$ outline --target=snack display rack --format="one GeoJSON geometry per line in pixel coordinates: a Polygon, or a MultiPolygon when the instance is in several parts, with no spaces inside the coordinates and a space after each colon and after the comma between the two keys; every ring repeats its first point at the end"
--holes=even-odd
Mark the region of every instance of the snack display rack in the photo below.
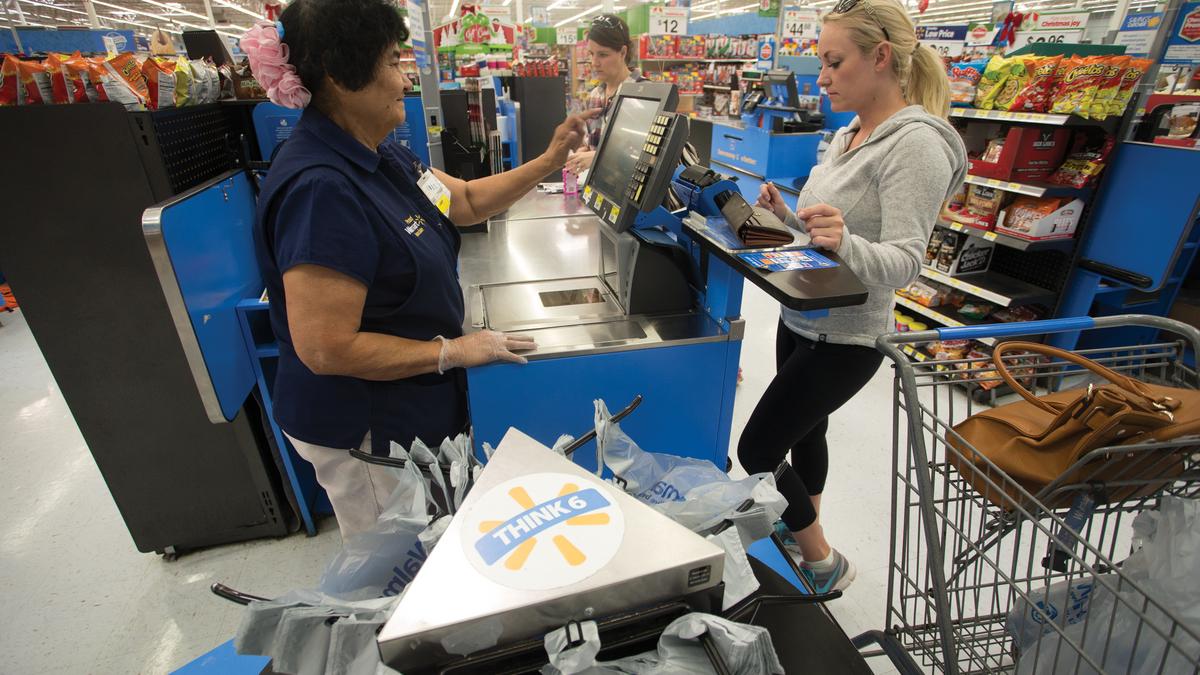
{"type": "MultiPolygon", "coordinates": [[[[1009,195],[1037,198],[1055,197],[1080,200],[1084,206],[1073,236],[1051,239],[1026,238],[1009,233],[1000,228],[984,229],[940,217],[935,229],[964,235],[969,240],[989,242],[992,246],[990,263],[985,271],[952,275],[927,264],[922,270],[920,278],[965,293],[969,302],[990,303],[998,308],[1017,308],[1019,313],[1027,308],[1046,318],[1058,316],[1063,295],[1078,256],[1079,244],[1086,233],[1091,206],[1102,187],[1104,173],[1087,186],[1078,187],[1021,179],[1018,175],[999,178],[969,174],[964,181],[968,186],[981,186],[1009,195]]],[[[1075,115],[976,109],[956,107],[951,110],[951,120],[966,136],[975,124],[999,125],[1001,135],[1014,127],[1037,129],[1067,128],[1084,130],[1091,128],[1115,136],[1124,117],[1110,116],[1102,120],[1090,119],[1075,115]]],[[[957,308],[948,304],[928,306],[897,293],[897,310],[901,315],[916,316],[932,326],[957,327],[987,323],[996,319],[967,317],[960,314],[957,308]]],[[[907,345],[903,351],[914,361],[927,361],[936,358],[918,345],[907,345]]],[[[964,382],[971,394],[981,400],[1003,393],[1000,388],[985,390],[970,382],[964,382]]],[[[977,340],[970,348],[984,353],[995,344],[994,340],[977,340]]],[[[1063,52],[1070,52],[1073,45],[1063,45],[1063,52]]]]}

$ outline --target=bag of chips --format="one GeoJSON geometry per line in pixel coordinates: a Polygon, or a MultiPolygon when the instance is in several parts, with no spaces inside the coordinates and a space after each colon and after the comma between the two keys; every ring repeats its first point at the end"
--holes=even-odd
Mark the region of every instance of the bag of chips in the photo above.
{"type": "Polygon", "coordinates": [[[123,104],[129,110],[145,110],[149,94],[148,85],[136,59],[132,54],[123,53],[105,61],[105,72],[103,78],[104,88],[109,100],[123,104]]]}
{"type": "Polygon", "coordinates": [[[1051,97],[1057,85],[1056,75],[1063,56],[1053,56],[1034,60],[1031,64],[1027,63],[1027,68],[1031,69],[1031,77],[1014,99],[1009,106],[1007,110],[1021,112],[1046,112],[1049,107],[1051,97]]]}
{"type": "Polygon", "coordinates": [[[176,79],[175,96],[175,103],[176,107],[181,107],[192,104],[194,100],[195,82],[190,64],[188,60],[185,56],[179,56],[174,62],[174,74],[176,79]]]}
{"type": "Polygon", "coordinates": [[[1077,188],[1083,188],[1092,182],[1101,172],[1114,145],[1114,138],[1110,135],[1104,134],[1101,140],[1097,143],[1088,144],[1085,136],[1077,135],[1079,142],[1076,147],[1062,164],[1048,179],[1050,184],[1065,185],[1077,188]]]}
{"type": "Polygon", "coordinates": [[[1022,56],[1010,58],[1008,77],[996,88],[992,108],[998,110],[1009,110],[1018,95],[1032,81],[1034,66],[1037,60],[1035,57],[1022,56]]]}
{"type": "Polygon", "coordinates": [[[1090,105],[1102,79],[1107,70],[1107,57],[1090,57],[1084,58],[1072,57],[1064,71],[1062,79],[1053,99],[1051,112],[1057,114],[1075,114],[1087,118],[1090,114],[1090,105]]]}
{"type": "Polygon", "coordinates": [[[1101,120],[1106,118],[1109,114],[1109,107],[1119,90],[1124,72],[1132,61],[1132,57],[1126,56],[1115,56],[1107,58],[1107,65],[1105,73],[1099,78],[1097,91],[1089,107],[1089,114],[1091,118],[1101,120]]]}
{"type": "Polygon", "coordinates": [[[1010,69],[1011,61],[999,55],[994,55],[988,62],[978,84],[975,99],[975,106],[980,109],[989,110],[993,108],[996,94],[1007,79],[1010,69]]]}
{"type": "Polygon", "coordinates": [[[76,102],[88,102],[84,93],[82,101],[76,101],[73,88],[68,82],[68,76],[65,65],[69,57],[63,54],[50,53],[43,63],[51,83],[52,101],[56,104],[68,104],[76,102]]]}
{"type": "Polygon", "coordinates": [[[53,95],[48,72],[43,64],[31,61],[18,61],[17,65],[18,79],[18,105],[37,105],[53,103],[53,95]]]}
{"type": "Polygon", "coordinates": [[[174,72],[176,63],[151,57],[142,64],[142,73],[146,80],[148,92],[147,102],[150,110],[157,110],[175,107],[176,78],[174,72]]]}
{"type": "Polygon", "coordinates": [[[84,103],[89,102],[97,102],[98,95],[91,76],[91,68],[88,60],[76,53],[62,62],[63,75],[67,82],[68,89],[72,91],[75,98],[74,102],[84,103]]]}
{"type": "Polygon", "coordinates": [[[969,106],[975,103],[977,88],[987,64],[987,61],[974,61],[976,62],[950,64],[948,71],[950,90],[951,104],[959,106],[969,106]]]}
{"type": "Polygon", "coordinates": [[[5,54],[0,65],[0,106],[13,106],[18,105],[18,71],[17,67],[18,59],[11,55],[5,54]]]}
{"type": "Polygon", "coordinates": [[[97,97],[92,102],[109,102],[110,100],[105,89],[104,82],[107,71],[104,57],[94,57],[85,59],[88,69],[89,81],[92,86],[89,92],[89,97],[93,91],[97,97]]]}
{"type": "Polygon", "coordinates": [[[1154,63],[1151,59],[1132,59],[1122,75],[1120,84],[1115,95],[1108,103],[1108,115],[1119,116],[1123,114],[1132,96],[1134,89],[1141,78],[1154,63]]]}
{"type": "Polygon", "coordinates": [[[957,312],[963,317],[974,320],[984,320],[990,313],[996,309],[996,305],[987,302],[979,301],[974,301],[963,304],[957,312]]]}

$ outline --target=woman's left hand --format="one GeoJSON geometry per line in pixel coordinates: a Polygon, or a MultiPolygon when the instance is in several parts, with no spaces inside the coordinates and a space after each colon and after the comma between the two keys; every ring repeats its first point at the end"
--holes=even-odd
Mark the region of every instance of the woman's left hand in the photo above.
{"type": "Polygon", "coordinates": [[[577,152],[573,152],[567,161],[565,166],[569,171],[578,176],[584,171],[590,168],[595,154],[595,150],[582,150],[577,152]]]}
{"type": "Polygon", "coordinates": [[[841,210],[826,204],[818,204],[807,208],[796,210],[796,218],[802,222],[814,245],[835,252],[839,249],[843,241],[845,225],[841,210]]]}

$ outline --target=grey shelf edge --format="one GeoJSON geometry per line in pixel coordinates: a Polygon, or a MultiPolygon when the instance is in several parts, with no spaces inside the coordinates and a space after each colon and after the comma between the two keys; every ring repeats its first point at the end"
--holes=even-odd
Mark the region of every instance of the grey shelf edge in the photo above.
{"type": "MultiPolygon", "coordinates": [[[[965,322],[937,310],[940,308],[929,308],[902,296],[896,295],[896,304],[902,306],[911,311],[915,312],[944,326],[951,327],[957,327],[975,325],[985,323],[985,321],[965,322]]],[[[975,340],[993,347],[997,341],[993,338],[981,338],[975,340]]]]}
{"type": "Polygon", "coordinates": [[[1077,127],[1084,126],[1103,127],[1112,126],[1119,121],[1121,117],[1111,116],[1103,120],[1093,120],[1071,115],[983,110],[972,108],[951,108],[950,117],[968,119],[978,119],[989,121],[1060,126],[1077,127]]]}
{"type": "Polygon", "coordinates": [[[923,267],[921,273],[922,277],[956,288],[974,296],[1005,307],[1052,302],[1056,299],[1057,294],[1049,290],[994,272],[986,271],[953,277],[928,267],[923,267]]]}
{"type": "Polygon", "coordinates": [[[935,225],[941,228],[963,233],[969,236],[995,242],[997,244],[1023,251],[1042,251],[1057,250],[1067,252],[1073,249],[1077,241],[1074,237],[1068,238],[1035,241],[1027,240],[993,231],[983,231],[973,227],[951,223],[939,220],[935,225]]]}

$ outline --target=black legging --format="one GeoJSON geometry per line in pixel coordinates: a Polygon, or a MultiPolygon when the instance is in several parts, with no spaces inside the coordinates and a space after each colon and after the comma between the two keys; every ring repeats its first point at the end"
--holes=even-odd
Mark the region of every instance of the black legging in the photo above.
{"type": "Polygon", "coordinates": [[[815,522],[817,515],[809,496],[822,494],[828,471],[828,450],[825,437],[828,426],[828,416],[850,399],[868,382],[881,364],[883,355],[873,348],[812,341],[793,332],[780,319],[776,341],[777,372],[750,417],[739,441],[738,456],[742,466],[748,473],[773,472],[791,451],[791,464],[779,479],[777,487],[790,504],[781,517],[791,531],[800,531],[815,522]]]}

